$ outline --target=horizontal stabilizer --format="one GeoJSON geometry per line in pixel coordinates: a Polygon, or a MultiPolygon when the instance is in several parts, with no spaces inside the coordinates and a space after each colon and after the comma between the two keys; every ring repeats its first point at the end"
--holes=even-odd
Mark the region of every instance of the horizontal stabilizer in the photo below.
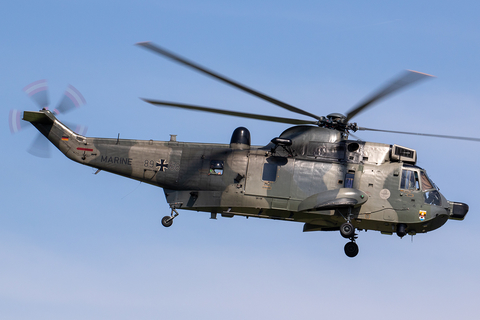
{"type": "Polygon", "coordinates": [[[48,114],[44,112],[25,111],[23,115],[23,120],[34,123],[48,124],[52,124],[53,123],[55,119],[53,115],[48,114]]]}

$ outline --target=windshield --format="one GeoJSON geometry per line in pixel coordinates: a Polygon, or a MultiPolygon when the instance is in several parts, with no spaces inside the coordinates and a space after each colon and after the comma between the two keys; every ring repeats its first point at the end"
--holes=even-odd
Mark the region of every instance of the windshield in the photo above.
{"type": "Polygon", "coordinates": [[[437,188],[433,182],[432,182],[424,171],[420,171],[421,177],[422,191],[426,193],[424,193],[425,203],[433,205],[441,205],[441,198],[440,194],[437,190],[437,188]]]}
{"type": "Polygon", "coordinates": [[[424,170],[416,166],[404,165],[402,171],[400,182],[400,189],[403,190],[421,191],[423,194],[425,203],[438,206],[442,204],[442,197],[436,186],[429,178],[424,170]]]}
{"type": "Polygon", "coordinates": [[[435,184],[432,182],[424,171],[420,171],[421,176],[422,190],[422,191],[433,190],[431,189],[436,189],[435,184]]]}
{"type": "Polygon", "coordinates": [[[419,186],[419,182],[418,175],[417,171],[403,169],[400,184],[400,189],[405,190],[420,190],[419,186]]]}

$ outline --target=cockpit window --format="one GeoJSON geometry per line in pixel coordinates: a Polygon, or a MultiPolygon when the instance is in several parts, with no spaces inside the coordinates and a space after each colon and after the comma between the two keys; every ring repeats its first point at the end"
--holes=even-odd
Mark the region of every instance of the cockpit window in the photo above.
{"type": "Polygon", "coordinates": [[[441,196],[436,187],[434,183],[432,182],[424,171],[420,171],[421,177],[422,192],[426,192],[424,194],[425,199],[425,203],[438,206],[441,205],[442,199],[441,201],[441,196]]]}
{"type": "Polygon", "coordinates": [[[438,206],[442,205],[443,198],[437,188],[435,184],[430,180],[425,171],[421,168],[414,166],[408,165],[404,165],[402,171],[400,186],[400,190],[421,190],[424,196],[425,202],[427,204],[438,206]]]}
{"type": "Polygon", "coordinates": [[[436,190],[431,190],[424,193],[425,201],[425,203],[433,205],[441,206],[441,198],[440,193],[436,190]]]}
{"type": "Polygon", "coordinates": [[[422,190],[423,191],[434,189],[435,189],[434,185],[430,180],[428,177],[425,172],[421,171],[420,174],[421,174],[422,190]]]}
{"type": "Polygon", "coordinates": [[[402,172],[401,182],[400,185],[400,189],[405,190],[420,190],[419,184],[418,173],[417,171],[403,169],[402,172]]]}

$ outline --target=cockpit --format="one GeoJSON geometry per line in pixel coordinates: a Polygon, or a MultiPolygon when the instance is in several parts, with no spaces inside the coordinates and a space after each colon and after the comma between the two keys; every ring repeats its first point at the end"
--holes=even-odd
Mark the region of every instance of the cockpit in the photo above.
{"type": "Polygon", "coordinates": [[[428,176],[425,170],[419,167],[411,165],[404,164],[402,170],[399,189],[401,190],[405,190],[421,192],[424,194],[425,203],[433,205],[440,206],[442,201],[442,197],[436,186],[428,176]]]}

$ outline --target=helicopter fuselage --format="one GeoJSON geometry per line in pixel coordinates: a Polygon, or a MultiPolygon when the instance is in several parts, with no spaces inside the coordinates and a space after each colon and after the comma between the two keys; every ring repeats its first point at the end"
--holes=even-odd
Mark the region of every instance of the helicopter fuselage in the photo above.
{"type": "Polygon", "coordinates": [[[25,112],[24,119],[31,122],[67,157],[79,163],[163,188],[170,208],[209,212],[214,219],[219,214],[225,217],[242,216],[304,222],[304,231],[338,230],[345,221],[349,221],[357,229],[380,231],[387,234],[397,233],[400,225],[405,234],[425,233],[440,227],[449,219],[463,219],[469,207],[463,204],[447,201],[422,169],[416,166],[416,154],[415,150],[394,145],[348,140],[339,132],[331,129],[308,126],[298,126],[288,129],[265,147],[252,147],[244,136],[238,138],[238,132],[234,133],[230,144],[191,143],[177,141],[173,138],[169,141],[92,138],[78,135],[57,120],[51,112],[42,110],[38,112],[25,112]]]}
{"type": "MultiPolygon", "coordinates": [[[[215,144],[178,142],[174,136],[168,141],[91,138],[78,135],[61,123],[47,109],[46,84],[44,80],[26,87],[26,92],[43,109],[38,112],[24,112],[24,120],[29,121],[69,158],[82,164],[106,171],[163,188],[171,213],[160,220],[164,227],[171,227],[179,209],[209,212],[214,220],[220,214],[225,217],[242,216],[303,222],[305,231],[340,231],[341,236],[350,240],[343,249],[348,257],[355,257],[359,251],[356,230],[375,230],[388,234],[396,233],[400,238],[437,229],[449,219],[463,220],[468,211],[468,204],[447,201],[423,169],[416,166],[416,150],[394,145],[348,140],[350,133],[358,131],[373,131],[475,141],[480,141],[478,138],[398,131],[361,127],[351,120],[380,100],[423,79],[432,78],[429,74],[408,70],[385,85],[344,114],[334,112],[326,116],[320,116],[267,95],[150,42],[139,42],[139,46],[281,108],[311,118],[310,120],[249,113],[238,110],[226,110],[191,104],[141,98],[146,102],[162,107],[171,107],[293,125],[265,146],[251,146],[249,130],[241,127],[234,130],[229,144],[215,144]],[[38,85],[42,86],[38,92],[31,89],[38,85]]],[[[9,116],[12,133],[19,130],[19,112],[12,110],[9,116]]],[[[86,103],[80,93],[67,91],[66,95],[75,106],[86,103]]],[[[72,108],[56,108],[58,114],[72,108]]]]}

